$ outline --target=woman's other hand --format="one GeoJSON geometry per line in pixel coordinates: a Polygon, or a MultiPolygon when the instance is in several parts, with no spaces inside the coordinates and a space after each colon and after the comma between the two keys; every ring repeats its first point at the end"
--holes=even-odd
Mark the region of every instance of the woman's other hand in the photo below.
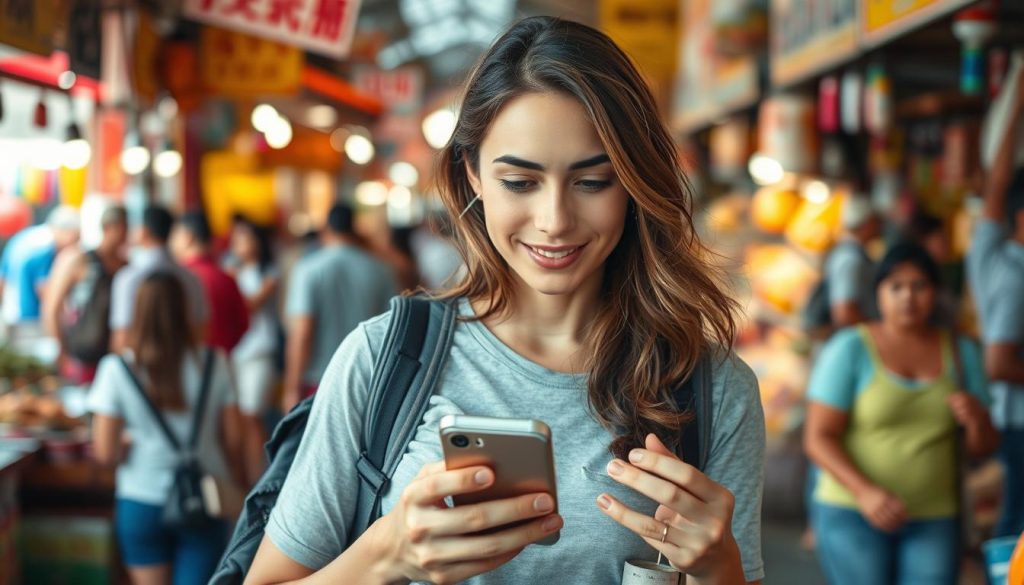
{"type": "Polygon", "coordinates": [[[653,518],[636,512],[604,493],[598,499],[598,506],[614,520],[642,537],[648,544],[663,554],[674,567],[684,572],[698,583],[745,583],[738,546],[731,532],[734,499],[732,493],[671,453],[655,435],[649,434],[646,439],[646,449],[634,449],[630,454],[628,463],[615,459],[607,466],[611,477],[654,500],[660,504],[653,518]]]}
{"type": "Polygon", "coordinates": [[[903,526],[908,519],[906,507],[898,497],[878,486],[870,486],[855,494],[861,512],[872,526],[885,532],[894,532],[903,526]]]}
{"type": "Polygon", "coordinates": [[[456,583],[492,570],[514,558],[528,545],[544,538],[560,529],[563,523],[561,517],[553,512],[554,502],[551,495],[540,493],[449,508],[444,503],[445,497],[485,490],[495,482],[494,472],[484,466],[447,471],[442,461],[424,465],[416,478],[404,489],[398,504],[374,525],[375,539],[383,553],[380,560],[395,574],[396,580],[427,581],[440,585],[456,583]],[[488,534],[477,534],[482,531],[500,527],[523,520],[531,520],[525,524],[488,534]]]}

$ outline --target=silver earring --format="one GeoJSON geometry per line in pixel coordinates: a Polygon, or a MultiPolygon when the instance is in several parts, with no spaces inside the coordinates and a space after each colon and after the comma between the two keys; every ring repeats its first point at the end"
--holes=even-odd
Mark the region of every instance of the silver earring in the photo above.
{"type": "Polygon", "coordinates": [[[477,193],[474,198],[473,198],[459,215],[460,220],[473,206],[477,201],[481,198],[479,193],[477,193]]]}

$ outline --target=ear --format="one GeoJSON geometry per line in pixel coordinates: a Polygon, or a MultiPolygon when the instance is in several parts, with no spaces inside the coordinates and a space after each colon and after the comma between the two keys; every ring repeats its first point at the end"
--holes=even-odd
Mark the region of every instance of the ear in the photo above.
{"type": "Polygon", "coordinates": [[[464,158],[463,163],[465,166],[466,175],[471,187],[472,191],[477,194],[481,194],[482,184],[479,178],[473,168],[469,160],[464,158]]]}

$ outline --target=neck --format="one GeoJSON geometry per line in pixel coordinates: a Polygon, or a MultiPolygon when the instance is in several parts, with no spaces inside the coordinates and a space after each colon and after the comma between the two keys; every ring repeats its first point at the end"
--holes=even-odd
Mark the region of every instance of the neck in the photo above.
{"type": "Polygon", "coordinates": [[[328,232],[322,236],[322,245],[328,246],[356,245],[357,243],[356,239],[351,235],[328,232]]]}
{"type": "Polygon", "coordinates": [[[927,337],[931,329],[927,323],[923,323],[910,325],[901,325],[883,319],[881,322],[881,328],[886,335],[891,337],[894,336],[909,338],[918,337],[927,337]]]}

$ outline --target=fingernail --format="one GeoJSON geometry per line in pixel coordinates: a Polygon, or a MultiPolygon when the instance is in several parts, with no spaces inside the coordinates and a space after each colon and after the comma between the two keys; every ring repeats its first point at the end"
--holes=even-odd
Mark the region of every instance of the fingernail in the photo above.
{"type": "Polygon", "coordinates": [[[638,463],[644,459],[644,455],[642,451],[638,450],[634,450],[629,453],[629,459],[631,462],[638,463]]]}
{"type": "Polygon", "coordinates": [[[548,512],[552,510],[554,506],[553,499],[549,495],[545,494],[536,498],[534,502],[534,507],[535,511],[540,512],[548,512]]]}
{"type": "Polygon", "coordinates": [[[557,516],[551,516],[545,520],[542,524],[542,528],[547,532],[551,532],[559,528],[560,522],[560,518],[557,516]]]}
{"type": "Polygon", "coordinates": [[[477,484],[482,485],[486,485],[490,480],[490,473],[485,470],[479,470],[474,476],[474,480],[477,484]]]}
{"type": "Polygon", "coordinates": [[[613,460],[607,465],[607,470],[610,475],[617,476],[621,474],[624,470],[624,466],[617,460],[613,460]]]}
{"type": "Polygon", "coordinates": [[[598,505],[604,510],[608,510],[611,506],[612,502],[606,495],[601,495],[597,500],[598,505]]]}

